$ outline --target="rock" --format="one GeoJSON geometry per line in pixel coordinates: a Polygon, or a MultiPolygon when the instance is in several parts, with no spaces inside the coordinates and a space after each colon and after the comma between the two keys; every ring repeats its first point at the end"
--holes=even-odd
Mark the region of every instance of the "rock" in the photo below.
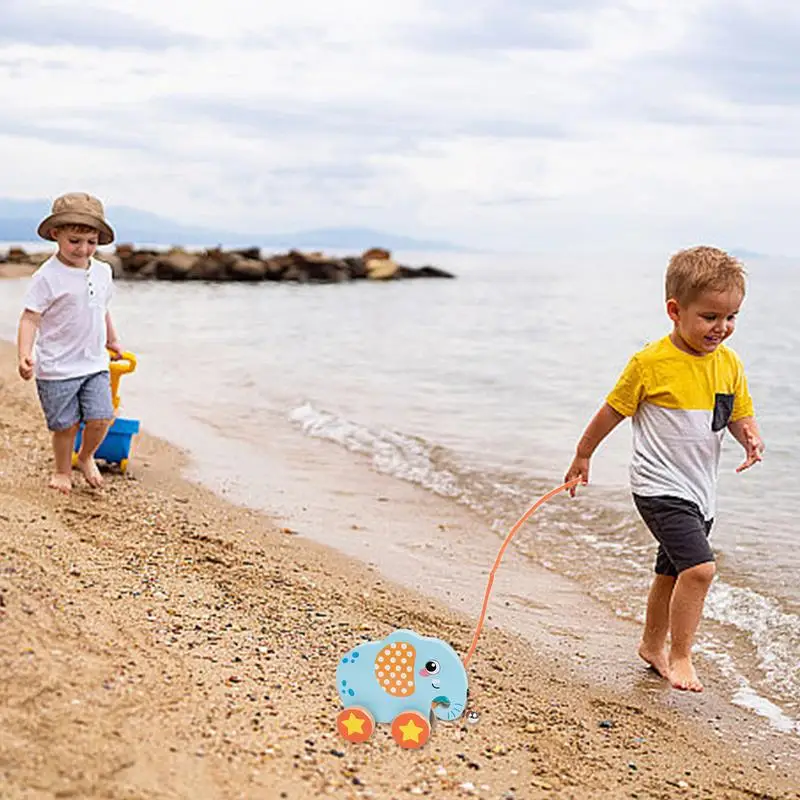
{"type": "Polygon", "coordinates": [[[265,263],[259,259],[245,258],[240,258],[232,263],[228,268],[231,279],[243,281],[256,281],[263,280],[267,271],[267,267],[265,263]]]}
{"type": "Polygon", "coordinates": [[[319,263],[328,259],[321,253],[316,251],[307,253],[293,249],[288,252],[287,257],[292,265],[305,266],[311,263],[319,263]]]}
{"type": "Polygon", "coordinates": [[[310,280],[315,281],[329,283],[336,283],[345,281],[349,279],[349,270],[344,262],[337,260],[331,260],[308,265],[307,269],[310,280]]]}
{"type": "Polygon", "coordinates": [[[124,270],[122,258],[115,253],[97,253],[96,256],[97,259],[106,263],[112,268],[112,275],[115,280],[122,278],[124,275],[124,270]]]}
{"type": "Polygon", "coordinates": [[[198,258],[196,255],[193,255],[180,248],[173,248],[166,254],[158,259],[156,270],[156,275],[159,279],[166,280],[186,280],[198,258]]]}
{"type": "Polygon", "coordinates": [[[28,263],[32,265],[37,268],[50,258],[54,254],[51,252],[38,252],[40,253],[29,254],[28,259],[28,263]]]}
{"type": "Polygon", "coordinates": [[[231,251],[231,255],[233,255],[243,259],[248,259],[260,261],[261,259],[261,250],[258,246],[244,249],[231,251]]]}
{"type": "Polygon", "coordinates": [[[283,273],[282,280],[291,282],[306,283],[309,281],[309,276],[305,269],[296,265],[292,265],[283,273]]]}
{"type": "Polygon", "coordinates": [[[419,269],[420,277],[436,277],[454,279],[455,275],[442,269],[431,266],[424,266],[419,269]]]}
{"type": "Polygon", "coordinates": [[[372,248],[367,250],[362,254],[361,259],[365,262],[372,260],[391,260],[391,251],[381,248],[372,248]]]}
{"type": "Polygon", "coordinates": [[[116,255],[123,259],[131,257],[135,252],[135,248],[133,244],[127,243],[121,243],[116,246],[115,251],[116,255]]]}
{"type": "Polygon", "coordinates": [[[6,259],[8,263],[17,264],[25,263],[29,260],[27,252],[22,247],[10,247],[8,251],[6,259]]]}
{"type": "Polygon", "coordinates": [[[335,282],[340,282],[349,278],[349,270],[347,265],[344,261],[330,257],[318,252],[305,253],[291,249],[287,255],[289,266],[283,276],[285,280],[297,280],[301,282],[309,281],[330,283],[335,282]],[[293,266],[297,271],[292,271],[293,266]]]}
{"type": "Polygon", "coordinates": [[[262,261],[265,265],[265,280],[275,281],[282,280],[286,272],[292,265],[292,260],[286,255],[274,255],[262,261]]]}
{"type": "Polygon", "coordinates": [[[398,264],[390,259],[372,259],[365,262],[367,273],[367,278],[371,280],[388,280],[394,278],[398,270],[398,264]]]}
{"type": "Polygon", "coordinates": [[[438,268],[430,266],[425,266],[420,268],[416,268],[400,265],[396,277],[401,278],[455,278],[453,274],[438,268]]]}
{"type": "Polygon", "coordinates": [[[226,266],[222,261],[217,258],[206,255],[199,258],[195,261],[188,275],[189,280],[217,281],[221,280],[225,277],[226,271],[226,266]]]}
{"type": "Polygon", "coordinates": [[[341,260],[346,265],[351,279],[363,279],[367,277],[367,272],[366,263],[363,258],[357,257],[347,257],[341,260]]]}
{"type": "MultiPolygon", "coordinates": [[[[138,249],[131,243],[119,243],[113,253],[98,253],[96,257],[110,265],[115,279],[146,279],[208,281],[240,281],[244,282],[281,281],[300,283],[336,283],[369,278],[377,281],[401,278],[438,277],[455,277],[450,273],[428,265],[419,269],[397,264],[387,249],[375,247],[366,250],[362,256],[335,257],[318,251],[306,252],[296,249],[262,258],[260,248],[252,247],[226,251],[220,246],[201,251],[191,252],[176,246],[165,252],[151,249],[138,249]]],[[[14,247],[0,261],[6,264],[0,272],[0,277],[16,276],[22,269],[27,275],[53,253],[26,254],[23,248],[14,247]]]]}
{"type": "Polygon", "coordinates": [[[136,273],[134,273],[134,277],[137,277],[141,279],[147,279],[156,277],[158,263],[158,259],[151,257],[149,261],[136,273]]]}
{"type": "Polygon", "coordinates": [[[230,252],[225,252],[220,246],[215,248],[210,248],[205,251],[205,255],[210,258],[216,259],[226,266],[230,266],[236,259],[243,257],[230,252]]]}
{"type": "Polygon", "coordinates": [[[158,257],[158,253],[154,251],[144,250],[130,253],[126,255],[122,248],[118,248],[117,254],[121,259],[126,273],[138,273],[147,265],[151,263],[154,259],[158,257]]]}

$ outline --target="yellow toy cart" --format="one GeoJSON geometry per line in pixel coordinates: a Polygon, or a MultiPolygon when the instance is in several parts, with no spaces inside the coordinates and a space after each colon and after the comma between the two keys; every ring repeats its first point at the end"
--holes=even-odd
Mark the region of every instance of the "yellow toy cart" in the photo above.
{"type": "MultiPolygon", "coordinates": [[[[118,464],[122,473],[127,471],[133,437],[139,432],[140,426],[139,420],[127,419],[116,417],[95,455],[96,460],[101,460],[109,464],[118,464]]],[[[121,359],[111,361],[109,366],[113,408],[116,416],[120,404],[119,386],[122,375],[132,373],[136,368],[137,362],[134,354],[126,351],[121,359]]],[[[76,435],[75,449],[72,459],[75,466],[81,443],[83,424],[76,435]]]]}

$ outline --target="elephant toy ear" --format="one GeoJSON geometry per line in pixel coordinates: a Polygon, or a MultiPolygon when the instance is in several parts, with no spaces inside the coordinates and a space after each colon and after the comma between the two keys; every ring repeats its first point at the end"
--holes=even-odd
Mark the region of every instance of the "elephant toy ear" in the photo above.
{"type": "Polygon", "coordinates": [[[405,642],[392,642],[384,645],[376,656],[374,667],[377,682],[386,693],[394,697],[404,697],[412,695],[415,691],[414,668],[416,654],[413,646],[405,642]]]}

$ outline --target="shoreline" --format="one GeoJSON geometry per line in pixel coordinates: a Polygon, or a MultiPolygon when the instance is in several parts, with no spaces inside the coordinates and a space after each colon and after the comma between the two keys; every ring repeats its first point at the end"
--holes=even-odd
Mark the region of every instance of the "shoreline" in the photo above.
{"type": "MultiPolygon", "coordinates": [[[[469,646],[485,579],[460,611],[445,606],[446,591],[459,592],[458,584],[435,583],[442,596],[434,598],[394,582],[406,563],[422,566],[469,551],[472,569],[461,589],[488,569],[469,535],[466,511],[451,508],[445,520],[420,514],[420,489],[395,487],[385,496],[379,475],[370,486],[374,508],[367,510],[358,494],[348,501],[343,486],[340,536],[354,525],[374,526],[390,506],[395,547],[387,550],[394,576],[304,536],[285,533],[275,515],[233,504],[181,474],[197,470],[174,447],[145,435],[138,441],[130,479],[110,474],[108,490],[97,496],[77,482],[73,497],[63,499],[45,488],[50,451],[32,386],[16,379],[12,346],[0,347],[0,486],[4,532],[0,565],[0,653],[8,679],[0,719],[0,794],[5,797],[274,797],[303,798],[328,789],[338,797],[388,797],[415,789],[435,797],[657,797],[664,796],[797,798],[800,769],[790,739],[753,740],[747,750],[734,748],[709,724],[706,700],[671,692],[664,704],[645,669],[629,668],[641,685],[621,692],[613,674],[631,657],[623,653],[609,661],[609,685],[597,685],[578,657],[563,663],[505,628],[515,614],[530,617],[531,600],[510,557],[503,562],[470,674],[469,708],[480,711],[480,723],[440,723],[423,751],[402,752],[382,728],[360,748],[340,740],[333,729],[338,706],[333,678],[338,657],[362,637],[377,638],[400,626],[447,639],[460,654],[469,646]],[[449,537],[436,552],[415,546],[440,525],[449,537]]],[[[301,534],[312,524],[313,511],[294,517],[301,534]]],[[[544,585],[555,596],[559,587],[555,577],[544,585]]],[[[561,586],[567,609],[575,598],[561,586]]],[[[538,617],[547,631],[546,607],[538,617]]],[[[569,640],[550,631],[553,642],[569,640]]]]}
{"type": "MultiPolygon", "coordinates": [[[[383,576],[438,600],[476,625],[489,572],[507,531],[492,531],[485,517],[461,503],[375,469],[368,456],[357,455],[323,439],[302,435],[279,414],[269,418],[269,425],[249,425],[241,413],[223,426],[224,413],[185,414],[184,409],[153,407],[151,394],[132,385],[128,395],[141,408],[147,407],[160,435],[184,447],[191,455],[185,475],[234,502],[277,516],[304,535],[379,569],[383,576]]],[[[486,625],[499,626],[526,638],[539,652],[590,683],[601,683],[623,693],[645,688],[659,704],[705,715],[719,734],[759,741],[797,733],[797,724],[735,672],[726,672],[698,646],[697,662],[708,688],[697,711],[691,693],[672,692],[660,679],[643,680],[637,649],[642,623],[616,613],[578,581],[540,564],[513,546],[507,549],[495,579],[486,625]]],[[[573,502],[562,495],[550,504],[573,502]]]]}

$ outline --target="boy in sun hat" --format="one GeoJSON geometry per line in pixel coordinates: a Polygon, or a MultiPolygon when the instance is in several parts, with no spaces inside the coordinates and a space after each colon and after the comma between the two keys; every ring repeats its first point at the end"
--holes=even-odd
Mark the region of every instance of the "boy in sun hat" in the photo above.
{"type": "Polygon", "coordinates": [[[707,540],[713,524],[718,466],[725,429],[745,448],[745,460],[736,471],[741,472],[762,460],[763,447],[742,362],[724,342],[732,335],[745,292],[745,272],[738,260],[718,248],[702,246],[680,251],[671,258],[665,275],[666,309],[673,331],[633,356],[604,403],[584,431],[565,481],[578,478],[587,483],[591,457],[602,441],[627,417],[632,417],[634,451],[629,474],[635,506],[659,545],[638,655],[677,689],[696,691],[703,689],[692,662],[691,649],[715,570],[715,558],[707,540]]]}
{"type": "Polygon", "coordinates": [[[122,357],[122,350],[108,307],[112,294],[112,273],[109,265],[93,257],[98,246],[113,243],[115,233],[107,222],[101,201],[85,193],[70,193],[55,199],[51,213],[38,227],[38,236],[57,243],[59,249],[33,275],[26,293],[18,328],[18,371],[25,381],[35,376],[39,398],[52,438],[55,467],[49,486],[66,494],[72,489],[72,455],[79,424],[85,423],[78,464],[89,485],[99,489],[103,481],[93,457],[113,420],[108,350],[117,358],[122,357]]]}

